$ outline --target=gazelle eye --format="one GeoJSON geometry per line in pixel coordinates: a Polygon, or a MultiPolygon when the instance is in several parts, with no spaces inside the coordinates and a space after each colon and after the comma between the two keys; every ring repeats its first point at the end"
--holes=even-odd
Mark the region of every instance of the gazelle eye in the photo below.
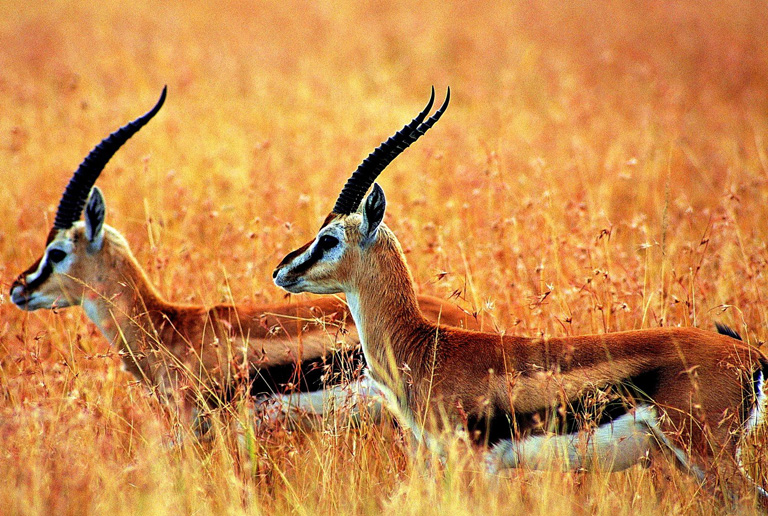
{"type": "Polygon", "coordinates": [[[67,255],[65,251],[58,249],[52,249],[48,251],[48,260],[52,263],[58,263],[65,259],[67,255]]]}
{"type": "Polygon", "coordinates": [[[337,238],[330,235],[323,235],[318,242],[318,247],[324,251],[329,250],[335,247],[340,242],[337,238]]]}

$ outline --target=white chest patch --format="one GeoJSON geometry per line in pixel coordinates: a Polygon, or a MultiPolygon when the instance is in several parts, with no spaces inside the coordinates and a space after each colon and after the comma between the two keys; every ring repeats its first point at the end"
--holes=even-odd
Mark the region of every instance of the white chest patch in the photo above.
{"type": "MultiPolygon", "coordinates": [[[[425,444],[433,451],[439,451],[439,445],[436,439],[425,431],[415,419],[414,415],[404,400],[400,400],[396,392],[386,385],[371,378],[374,385],[383,395],[388,409],[392,412],[401,424],[412,432],[416,440],[425,444]]],[[[370,368],[372,356],[367,347],[365,321],[358,293],[345,292],[346,298],[352,317],[355,322],[363,351],[370,368]]]]}
{"type": "Polygon", "coordinates": [[[82,301],[82,306],[88,318],[97,326],[104,337],[111,341],[114,335],[107,331],[109,326],[111,326],[111,321],[108,320],[109,314],[104,314],[101,305],[87,298],[82,301]]]}
{"type": "Polygon", "coordinates": [[[25,279],[27,284],[31,284],[35,282],[40,276],[47,263],[47,257],[44,257],[40,262],[37,269],[33,272],[27,275],[25,279]]]}
{"type": "Polygon", "coordinates": [[[361,346],[365,355],[370,356],[366,347],[364,321],[363,314],[361,308],[359,294],[356,292],[352,293],[350,292],[346,292],[346,301],[353,319],[357,328],[361,346]]]}

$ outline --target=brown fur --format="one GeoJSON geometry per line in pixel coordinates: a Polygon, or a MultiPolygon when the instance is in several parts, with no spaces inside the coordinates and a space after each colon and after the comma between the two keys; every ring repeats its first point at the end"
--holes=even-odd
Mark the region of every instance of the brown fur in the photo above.
{"type": "MultiPolygon", "coordinates": [[[[83,222],[70,229],[53,232],[47,242],[71,241],[75,258],[66,274],[52,272],[38,284],[26,285],[26,277],[37,269],[40,260],[18,277],[11,290],[20,286],[25,296],[41,294],[55,300],[55,306],[83,306],[111,343],[119,349],[126,367],[132,374],[157,390],[166,399],[176,398],[188,412],[199,392],[209,401],[221,399],[239,386],[246,386],[254,378],[261,378],[263,393],[280,392],[300,385],[302,365],[309,362],[322,362],[339,349],[354,350],[358,343],[357,332],[342,300],[329,297],[305,302],[264,305],[218,305],[210,307],[169,303],[154,288],[132,254],[124,238],[113,228],[105,226],[104,246],[98,252],[89,252],[83,222]],[[274,383],[270,372],[280,368],[290,371],[291,382],[274,383]]],[[[454,324],[474,326],[476,321],[450,303],[428,296],[420,296],[421,307],[428,316],[454,324]]]]}

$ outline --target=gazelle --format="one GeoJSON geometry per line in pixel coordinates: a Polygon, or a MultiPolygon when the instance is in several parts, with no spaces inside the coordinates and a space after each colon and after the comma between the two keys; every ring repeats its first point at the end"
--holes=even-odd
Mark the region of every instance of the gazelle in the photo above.
{"type": "Polygon", "coordinates": [[[448,105],[450,94],[431,118],[425,119],[434,102],[434,88],[428,105],[415,119],[373,151],[351,176],[313,241],[288,254],[273,272],[274,283],[292,293],[345,294],[373,380],[386,395],[391,408],[402,424],[410,429],[418,441],[440,452],[441,433],[466,428],[468,438],[484,453],[491,472],[503,467],[550,467],[552,457],[565,467],[618,471],[645,459],[653,448],[671,453],[676,462],[703,482],[745,482],[738,471],[740,439],[765,419],[765,378],[768,373],[768,358],[724,326],[718,333],[692,328],[662,328],[560,338],[529,338],[472,331],[431,323],[419,307],[404,253],[394,234],[383,222],[386,204],[384,193],[375,180],[382,170],[441,117],[448,105]],[[714,463],[726,467],[725,476],[715,475],[714,463]],[[372,183],[373,189],[360,210],[359,205],[372,183]]]}
{"type": "MultiPolygon", "coordinates": [[[[240,305],[222,304],[211,307],[171,303],[165,300],[153,286],[133,255],[125,238],[115,229],[105,224],[105,202],[100,190],[92,186],[114,153],[159,111],[167,96],[164,88],[157,104],[146,114],[111,134],[90,152],[74,174],[62,197],[42,256],[15,280],[11,288],[11,299],[19,308],[30,311],[80,305],[106,338],[119,349],[125,367],[136,377],[154,388],[166,401],[173,401],[182,413],[182,421],[191,421],[192,413],[201,400],[211,403],[225,399],[241,388],[255,395],[321,390],[340,381],[339,374],[343,369],[351,373],[362,368],[362,355],[359,350],[357,333],[343,301],[331,297],[300,303],[265,305],[240,305]]],[[[419,296],[421,307],[428,316],[458,325],[477,323],[457,307],[433,297],[419,296]]],[[[347,392],[335,386],[330,395],[345,396],[347,392]]],[[[316,395],[307,406],[318,411],[316,395]]],[[[363,393],[372,392],[364,384],[363,393]]]]}

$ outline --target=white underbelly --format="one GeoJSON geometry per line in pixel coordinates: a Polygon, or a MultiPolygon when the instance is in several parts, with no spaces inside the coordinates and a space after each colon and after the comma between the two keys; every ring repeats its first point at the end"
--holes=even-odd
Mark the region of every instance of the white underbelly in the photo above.
{"type": "Polygon", "coordinates": [[[649,452],[655,444],[655,439],[650,428],[659,426],[655,409],[647,405],[639,405],[633,413],[627,413],[599,427],[594,432],[581,432],[572,434],[538,435],[517,441],[505,440],[498,443],[489,451],[486,460],[488,467],[493,471],[503,468],[522,467],[533,469],[579,469],[609,471],[619,471],[630,467],[647,458],[649,452]]]}

